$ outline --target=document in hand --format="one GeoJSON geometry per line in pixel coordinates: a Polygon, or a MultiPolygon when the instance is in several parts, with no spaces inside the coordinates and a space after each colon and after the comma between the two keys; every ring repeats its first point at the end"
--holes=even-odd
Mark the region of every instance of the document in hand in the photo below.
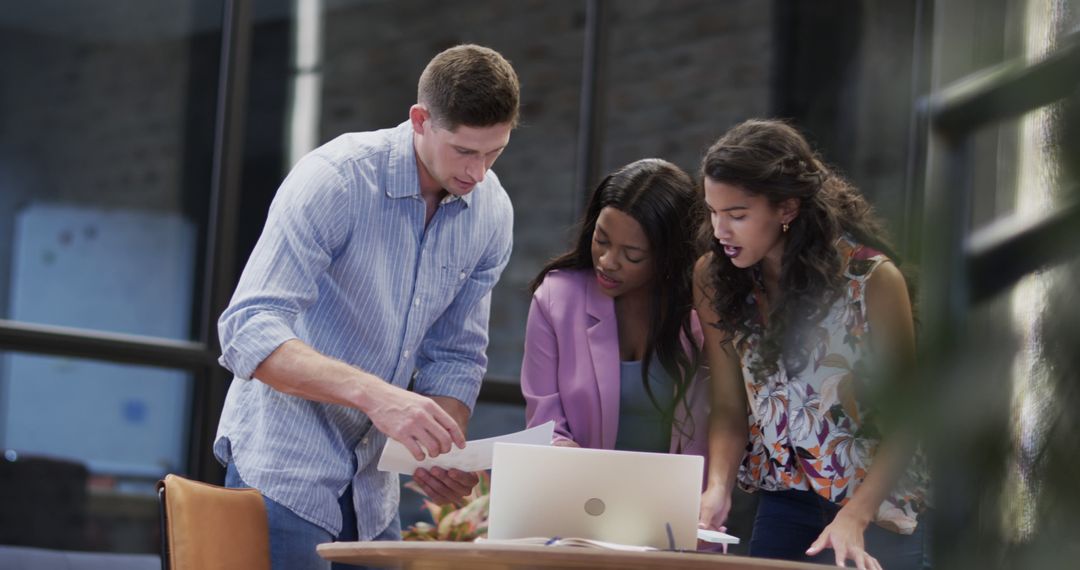
{"type": "Polygon", "coordinates": [[[500,442],[548,446],[551,442],[555,423],[550,421],[544,424],[518,432],[490,438],[468,441],[465,448],[460,449],[455,447],[448,453],[442,454],[434,458],[428,457],[418,462],[403,445],[393,440],[388,439],[377,466],[379,470],[411,475],[418,468],[440,467],[446,469],[454,468],[464,471],[476,471],[490,469],[492,465],[494,444],[500,442]]]}
{"type": "Polygon", "coordinates": [[[739,544],[740,540],[738,537],[722,532],[699,528],[697,531],[697,539],[703,541],[718,544],[728,545],[731,544],[739,544]]]}

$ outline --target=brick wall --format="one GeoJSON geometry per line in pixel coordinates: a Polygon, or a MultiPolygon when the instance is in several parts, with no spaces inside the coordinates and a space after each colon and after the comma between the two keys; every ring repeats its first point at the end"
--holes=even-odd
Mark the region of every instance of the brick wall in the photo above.
{"type": "Polygon", "coordinates": [[[611,2],[610,48],[608,53],[607,102],[603,167],[605,172],[647,155],[667,158],[696,176],[703,151],[728,128],[746,118],[765,115],[769,112],[773,44],[771,3],[749,0],[721,1],[678,0],[639,2],[611,2]]]}
{"type": "Polygon", "coordinates": [[[7,171],[21,172],[30,179],[4,188],[5,193],[45,202],[85,203],[97,206],[174,211],[179,209],[183,136],[187,91],[187,42],[182,40],[154,42],[136,45],[78,41],[6,30],[0,41],[5,76],[18,80],[6,81],[0,97],[3,132],[0,136],[0,162],[7,171]]]}

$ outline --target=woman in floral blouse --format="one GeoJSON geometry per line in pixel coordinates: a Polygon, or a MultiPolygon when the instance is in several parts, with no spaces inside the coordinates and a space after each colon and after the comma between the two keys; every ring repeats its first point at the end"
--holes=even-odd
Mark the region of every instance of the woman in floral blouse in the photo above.
{"type": "Polygon", "coordinates": [[[704,200],[710,215],[702,233],[709,246],[695,268],[695,304],[705,331],[705,350],[713,377],[709,482],[702,503],[701,524],[718,528],[726,518],[734,483],[761,495],[750,548],[751,556],[826,562],[852,560],[858,568],[923,568],[927,532],[925,523],[926,479],[922,460],[898,437],[882,441],[873,402],[884,372],[912,361],[914,350],[913,314],[906,280],[891,258],[884,230],[865,200],[851,185],[821,162],[799,132],[780,121],[750,120],[731,129],[708,150],[703,161],[704,200]]]}

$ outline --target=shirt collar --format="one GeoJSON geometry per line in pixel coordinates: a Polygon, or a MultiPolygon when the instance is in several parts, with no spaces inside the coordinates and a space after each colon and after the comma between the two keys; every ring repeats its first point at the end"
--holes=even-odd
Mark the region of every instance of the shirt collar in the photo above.
{"type": "MultiPolygon", "coordinates": [[[[388,167],[388,182],[387,195],[392,198],[401,198],[420,195],[420,190],[418,168],[413,139],[414,135],[410,121],[407,120],[392,130],[388,167]]],[[[462,201],[465,206],[470,206],[473,195],[479,188],[479,184],[471,192],[463,196],[457,196],[449,193],[440,201],[440,205],[448,204],[458,200],[462,201]]]]}

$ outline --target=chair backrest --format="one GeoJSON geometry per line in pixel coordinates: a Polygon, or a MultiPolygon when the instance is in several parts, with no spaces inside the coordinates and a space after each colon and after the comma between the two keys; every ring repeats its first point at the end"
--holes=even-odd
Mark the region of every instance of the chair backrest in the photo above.
{"type": "Polygon", "coordinates": [[[88,550],[91,545],[87,540],[88,472],[85,466],[74,461],[18,454],[7,457],[0,453],[0,545],[69,550],[88,550]]]}
{"type": "Polygon", "coordinates": [[[161,506],[162,526],[162,565],[165,570],[198,570],[231,569],[270,570],[269,532],[265,507],[260,491],[253,489],[231,489],[186,479],[169,473],[157,486],[161,506]]]}

